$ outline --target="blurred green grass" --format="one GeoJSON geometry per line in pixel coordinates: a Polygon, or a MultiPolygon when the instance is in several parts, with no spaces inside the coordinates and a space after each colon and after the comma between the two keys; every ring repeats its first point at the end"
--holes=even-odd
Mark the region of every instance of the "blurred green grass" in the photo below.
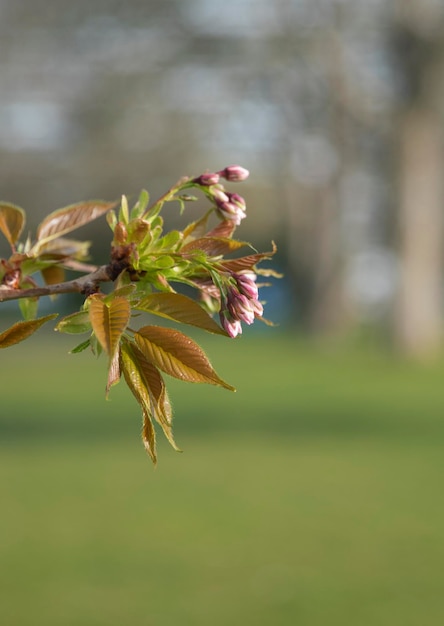
{"type": "Polygon", "coordinates": [[[123,384],[112,390],[110,402],[104,402],[105,361],[96,362],[88,354],[65,355],[72,342],[63,337],[56,343],[44,335],[2,352],[0,435],[0,604],[3,623],[13,626],[36,625],[215,625],[237,624],[318,626],[327,624],[394,625],[442,624],[444,620],[443,574],[444,540],[444,507],[441,496],[444,432],[444,363],[426,366],[404,362],[377,350],[333,350],[272,331],[230,343],[220,337],[203,342],[219,374],[239,388],[236,394],[213,387],[172,382],[170,387],[176,416],[176,439],[185,452],[179,455],[159,440],[159,468],[153,470],[139,440],[140,420],[138,407],[123,384]]]}

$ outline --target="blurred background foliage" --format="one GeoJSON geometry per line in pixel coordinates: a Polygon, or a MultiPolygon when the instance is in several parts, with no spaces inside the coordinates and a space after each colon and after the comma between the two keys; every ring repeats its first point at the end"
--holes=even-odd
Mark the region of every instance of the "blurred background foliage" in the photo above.
{"type": "MultiPolygon", "coordinates": [[[[220,375],[238,388],[238,393],[171,382],[178,444],[186,451],[180,456],[161,444],[159,469],[153,471],[139,441],[139,409],[125,389],[113,389],[110,402],[104,403],[105,365],[85,354],[66,356],[75,341],[45,333],[3,353],[0,414],[0,592],[2,621],[12,626],[132,624],[155,625],[293,624],[442,625],[444,616],[442,565],[444,512],[440,490],[444,436],[441,350],[443,307],[443,178],[444,4],[439,0],[95,0],[0,0],[0,197],[25,208],[31,231],[48,212],[83,199],[136,196],[142,187],[159,196],[179,177],[238,163],[252,171],[249,180],[236,190],[246,197],[249,214],[238,234],[265,250],[273,238],[280,248],[275,264],[286,276],[265,292],[267,316],[280,323],[280,329],[253,328],[233,342],[209,338],[202,342],[220,375]]],[[[106,261],[111,233],[102,220],[78,233],[93,240],[94,259],[106,261]]],[[[180,223],[198,209],[190,206],[181,222],[174,206],[169,208],[171,224],[180,223]]],[[[7,326],[8,303],[0,312],[7,326]]],[[[0,255],[8,253],[0,240],[0,255]]]]}
{"type": "MultiPolygon", "coordinates": [[[[279,242],[279,264],[287,277],[276,289],[281,321],[316,334],[346,334],[355,329],[374,327],[402,351],[419,355],[431,353],[440,345],[442,325],[442,199],[443,36],[444,6],[440,0],[273,0],[232,0],[146,1],[69,2],[65,0],[3,0],[0,5],[0,120],[1,196],[29,210],[31,228],[49,211],[79,200],[93,198],[114,199],[125,193],[135,196],[143,186],[157,196],[183,174],[196,174],[235,162],[250,168],[252,175],[244,191],[251,215],[241,233],[263,247],[272,237],[279,242]]],[[[109,244],[98,223],[90,236],[100,236],[94,253],[106,256],[109,244]]]]}

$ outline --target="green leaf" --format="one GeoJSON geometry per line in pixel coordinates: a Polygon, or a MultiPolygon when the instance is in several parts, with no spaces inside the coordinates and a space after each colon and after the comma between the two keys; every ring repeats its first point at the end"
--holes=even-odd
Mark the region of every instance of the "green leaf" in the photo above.
{"type": "Polygon", "coordinates": [[[39,297],[33,297],[31,298],[23,298],[19,300],[19,307],[21,311],[22,315],[25,320],[31,320],[35,319],[37,314],[39,302],[39,297]]]}
{"type": "Polygon", "coordinates": [[[125,223],[123,224],[127,225],[129,221],[129,216],[128,201],[126,196],[122,194],[121,202],[121,206],[119,212],[119,221],[125,223]]]}
{"type": "Polygon", "coordinates": [[[51,314],[41,318],[25,321],[21,321],[16,323],[8,329],[0,334],[0,348],[5,348],[18,343],[26,339],[39,329],[43,324],[55,318],[59,314],[51,314]]]}
{"type": "Polygon", "coordinates": [[[71,354],[74,354],[79,353],[83,351],[89,347],[91,342],[90,339],[86,340],[87,341],[82,342],[75,347],[71,350],[70,351],[71,354]]]}
{"type": "Polygon", "coordinates": [[[71,205],[53,212],[48,215],[39,226],[37,230],[38,248],[41,249],[42,244],[59,237],[80,227],[98,218],[116,206],[117,202],[93,201],[88,201],[71,205]]]}
{"type": "Polygon", "coordinates": [[[159,240],[157,245],[162,249],[168,249],[173,251],[177,249],[177,244],[181,242],[183,236],[181,232],[177,230],[172,230],[159,240]]]}
{"type": "Polygon", "coordinates": [[[154,293],[145,297],[132,307],[133,308],[157,315],[173,321],[194,326],[215,334],[228,335],[206,312],[199,304],[190,298],[184,295],[175,293],[154,293]]]}
{"type": "Polygon", "coordinates": [[[11,246],[13,247],[19,238],[25,224],[25,212],[19,207],[9,203],[2,203],[0,205],[0,230],[5,236],[11,246]]]}
{"type": "Polygon", "coordinates": [[[149,195],[148,190],[142,189],[137,202],[132,209],[130,214],[131,220],[141,217],[145,211],[148,205],[149,201],[149,195]]]}
{"type": "Polygon", "coordinates": [[[177,330],[154,326],[146,326],[139,329],[135,336],[136,343],[146,358],[164,372],[183,381],[199,383],[207,383],[221,386],[230,390],[234,391],[233,387],[224,381],[216,374],[203,350],[190,338],[177,330]]]}
{"type": "Polygon", "coordinates": [[[103,349],[112,359],[117,348],[121,337],[129,322],[131,310],[129,302],[124,297],[116,297],[110,303],[106,303],[101,293],[89,297],[89,318],[94,332],[103,349]]]}
{"type": "Polygon", "coordinates": [[[82,310],[66,316],[59,321],[55,328],[56,331],[69,334],[79,334],[91,331],[91,323],[88,311],[82,310]]]}

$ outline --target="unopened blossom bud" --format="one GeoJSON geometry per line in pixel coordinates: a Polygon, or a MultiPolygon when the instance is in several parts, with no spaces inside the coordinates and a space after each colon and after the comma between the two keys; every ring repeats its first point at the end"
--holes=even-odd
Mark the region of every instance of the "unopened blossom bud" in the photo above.
{"type": "Polygon", "coordinates": [[[242,333],[242,328],[240,320],[234,320],[226,316],[225,312],[221,311],[219,315],[222,326],[227,333],[231,338],[235,338],[237,335],[242,333]]]}
{"type": "Polygon", "coordinates": [[[227,220],[233,222],[237,227],[241,222],[241,220],[245,218],[246,214],[234,204],[229,202],[218,204],[218,211],[223,220],[227,220]]]}
{"type": "Polygon", "coordinates": [[[249,171],[246,169],[238,165],[231,165],[222,170],[218,173],[227,180],[231,182],[237,182],[244,181],[249,175],[249,171]]]}
{"type": "Polygon", "coordinates": [[[219,173],[203,173],[198,177],[193,180],[195,183],[206,186],[211,186],[219,183],[220,177],[219,173]]]}
{"type": "Polygon", "coordinates": [[[242,219],[246,217],[245,211],[246,207],[245,200],[237,194],[229,193],[217,189],[213,196],[220,214],[223,219],[231,221],[235,223],[235,225],[239,225],[242,219]]]}
{"type": "Polygon", "coordinates": [[[233,276],[237,283],[238,288],[241,294],[242,294],[253,300],[257,300],[258,296],[258,288],[255,282],[257,277],[254,272],[242,272],[244,273],[234,274],[233,276]]]}
{"type": "Polygon", "coordinates": [[[118,222],[115,227],[114,230],[114,241],[118,244],[123,244],[127,241],[128,235],[126,227],[124,223],[122,222],[118,222]]]}
{"type": "Polygon", "coordinates": [[[213,187],[211,190],[211,194],[216,204],[218,204],[229,201],[229,197],[221,185],[216,186],[218,187],[213,187]]]}
{"type": "Polygon", "coordinates": [[[228,194],[230,201],[230,202],[234,203],[238,208],[243,210],[244,212],[246,209],[246,203],[243,197],[238,194],[234,193],[230,193],[228,194]]]}
{"type": "Polygon", "coordinates": [[[227,299],[227,308],[233,318],[244,322],[249,325],[250,325],[254,322],[255,316],[254,308],[252,306],[253,301],[249,300],[246,296],[233,289],[229,291],[227,299]]]}

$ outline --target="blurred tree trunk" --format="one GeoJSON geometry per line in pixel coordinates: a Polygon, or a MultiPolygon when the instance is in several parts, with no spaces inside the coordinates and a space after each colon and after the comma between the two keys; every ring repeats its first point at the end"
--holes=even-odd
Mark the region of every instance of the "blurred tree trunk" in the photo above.
{"type": "Polygon", "coordinates": [[[444,165],[442,141],[439,122],[427,110],[415,109],[404,114],[400,126],[399,160],[399,237],[401,269],[400,286],[396,318],[396,334],[400,348],[406,353],[420,356],[435,351],[440,344],[442,333],[442,305],[443,191],[443,179],[444,165]]]}
{"type": "Polygon", "coordinates": [[[398,45],[398,56],[404,80],[406,105],[400,115],[398,130],[398,182],[399,186],[398,225],[400,263],[400,286],[395,314],[395,335],[399,349],[412,356],[425,357],[437,351],[440,346],[442,335],[444,189],[443,185],[444,163],[443,139],[442,132],[443,114],[440,109],[444,92],[444,49],[441,43],[444,29],[433,24],[433,18],[425,9],[418,12],[420,3],[411,2],[403,7],[396,37],[398,45]]]}

